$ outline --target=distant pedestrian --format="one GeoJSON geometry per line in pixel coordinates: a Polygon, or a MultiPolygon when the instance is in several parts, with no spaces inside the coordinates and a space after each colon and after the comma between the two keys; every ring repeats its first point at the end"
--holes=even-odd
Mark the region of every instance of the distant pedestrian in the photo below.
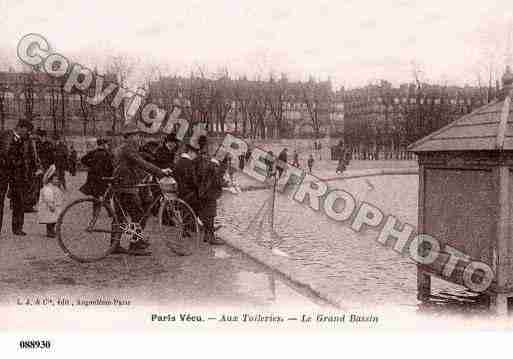
{"type": "Polygon", "coordinates": [[[234,194],[239,194],[242,192],[235,178],[235,167],[232,166],[232,158],[230,154],[231,153],[227,153],[225,157],[221,163],[221,170],[226,169],[225,178],[226,186],[223,187],[223,190],[226,190],[234,194]]]}
{"type": "Polygon", "coordinates": [[[336,172],[336,174],[342,174],[346,169],[345,160],[341,157],[338,162],[336,172]]]}
{"type": "Polygon", "coordinates": [[[232,157],[230,153],[227,153],[224,160],[223,161],[224,168],[226,168],[226,172],[229,178],[230,183],[233,183],[235,179],[234,177],[235,175],[235,168],[232,164],[232,157]]]}
{"type": "Polygon", "coordinates": [[[44,185],[40,192],[39,204],[38,205],[38,223],[46,225],[46,236],[49,238],[53,238],[56,236],[55,227],[59,216],[63,208],[64,200],[64,195],[62,186],[57,173],[55,165],[51,165],[43,177],[43,183],[44,185]]]}
{"type": "Polygon", "coordinates": [[[299,160],[299,156],[297,150],[294,150],[293,159],[293,166],[297,167],[298,168],[300,167],[299,160]]]}
{"type": "Polygon", "coordinates": [[[245,154],[245,164],[247,165],[249,162],[251,158],[252,152],[250,148],[249,147],[245,154]]]}
{"type": "Polygon", "coordinates": [[[346,151],[343,145],[340,145],[338,149],[338,162],[336,172],[336,174],[342,174],[346,169],[348,164],[346,151]]]}
{"type": "Polygon", "coordinates": [[[307,164],[309,169],[309,173],[312,173],[312,169],[314,164],[314,159],[312,154],[310,154],[308,159],[307,164]]]}
{"type": "Polygon", "coordinates": [[[239,168],[242,172],[244,170],[245,162],[245,154],[241,154],[238,159],[239,161],[239,168]]]}
{"type": "Polygon", "coordinates": [[[267,177],[271,177],[275,174],[274,171],[275,170],[274,165],[275,165],[274,160],[274,155],[273,151],[268,151],[266,156],[263,161],[266,165],[267,175],[267,177]]]}

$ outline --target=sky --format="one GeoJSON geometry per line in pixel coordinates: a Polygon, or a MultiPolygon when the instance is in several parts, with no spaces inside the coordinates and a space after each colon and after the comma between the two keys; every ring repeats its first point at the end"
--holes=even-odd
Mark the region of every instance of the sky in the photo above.
{"type": "Polygon", "coordinates": [[[210,0],[172,1],[149,0],[139,1],[95,0],[80,1],[64,0],[0,0],[0,56],[13,60],[17,43],[24,34],[35,32],[47,37],[55,51],[89,66],[109,56],[122,55],[139,59],[138,71],[142,73],[152,66],[158,66],[163,73],[182,74],[201,68],[211,73],[226,67],[233,76],[246,75],[250,78],[284,73],[292,80],[303,80],[311,76],[320,80],[331,79],[335,86],[351,88],[384,79],[396,84],[413,81],[413,68],[418,69],[421,79],[429,83],[469,84],[476,85],[480,75],[482,81],[488,81],[488,68],[492,63],[493,73],[502,74],[506,61],[508,35],[513,27],[513,7],[509,1],[439,0],[383,0],[379,1],[357,0],[316,1],[282,0],[210,0]]]}

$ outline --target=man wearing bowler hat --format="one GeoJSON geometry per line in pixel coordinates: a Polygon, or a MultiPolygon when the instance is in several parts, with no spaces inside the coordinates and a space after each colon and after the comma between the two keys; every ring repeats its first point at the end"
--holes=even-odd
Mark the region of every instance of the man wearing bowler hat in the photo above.
{"type": "Polygon", "coordinates": [[[23,232],[24,216],[24,193],[27,188],[27,177],[28,169],[24,144],[28,139],[28,135],[33,128],[33,126],[29,120],[21,119],[16,126],[15,129],[6,131],[0,135],[0,231],[3,220],[3,212],[5,196],[9,187],[12,204],[12,233],[17,236],[23,236],[27,234],[23,232]]]}

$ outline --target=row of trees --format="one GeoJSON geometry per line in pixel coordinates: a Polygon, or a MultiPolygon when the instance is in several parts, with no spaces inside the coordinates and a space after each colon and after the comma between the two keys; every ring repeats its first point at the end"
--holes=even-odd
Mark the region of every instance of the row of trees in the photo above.
{"type": "Polygon", "coordinates": [[[336,95],[333,91],[329,82],[321,82],[311,79],[306,82],[289,82],[284,75],[279,78],[272,76],[267,80],[257,80],[251,81],[246,78],[232,79],[226,71],[216,78],[207,78],[202,71],[184,78],[176,76],[161,78],[148,84],[149,92],[148,99],[162,105],[166,110],[171,111],[175,105],[173,99],[181,99],[185,105],[185,116],[192,122],[205,122],[210,132],[226,133],[228,119],[232,131],[244,137],[257,138],[284,138],[294,136],[294,125],[302,121],[309,124],[314,134],[320,136],[323,125],[327,125],[331,114],[336,112],[336,95]]]}
{"type": "MultiPolygon", "coordinates": [[[[216,77],[207,77],[201,70],[186,77],[161,77],[154,79],[148,76],[142,85],[147,102],[156,103],[171,112],[178,103],[183,104],[183,116],[192,123],[199,122],[205,123],[211,132],[224,133],[228,128],[245,137],[258,138],[278,138],[294,136],[294,123],[302,121],[308,124],[317,137],[321,135],[322,129],[335,109],[335,95],[329,82],[311,81],[290,83],[284,75],[278,79],[272,76],[267,80],[231,79],[227,71],[216,77]]],[[[110,132],[115,133],[119,130],[119,121],[124,117],[123,108],[114,109],[109,106],[109,98],[100,106],[94,106],[85,100],[94,93],[94,83],[88,93],[78,92],[69,94],[64,91],[64,83],[32,70],[23,72],[13,71],[0,73],[0,121],[3,129],[7,119],[22,116],[30,119],[51,122],[54,132],[78,132],[76,122],[81,121],[80,132],[84,135],[96,133],[99,126],[100,132],[105,129],[105,123],[110,123],[110,132]],[[70,128],[70,119],[74,120],[74,128],[70,128]]],[[[107,68],[107,78],[121,86],[130,87],[129,79],[135,67],[134,63],[123,57],[113,57],[107,68]]]]}
{"type": "Polygon", "coordinates": [[[430,86],[426,84],[419,83],[398,89],[387,85],[352,91],[345,94],[344,99],[345,106],[344,121],[345,128],[344,137],[346,144],[358,151],[373,151],[377,148],[385,152],[393,152],[404,151],[407,145],[435,131],[460,117],[493,100],[499,92],[499,87],[467,87],[463,88],[442,86],[430,86]]]}
{"type": "MultiPolygon", "coordinates": [[[[88,92],[77,92],[69,93],[64,90],[64,81],[60,79],[55,79],[43,73],[21,66],[9,68],[9,71],[0,71],[0,125],[3,130],[6,126],[7,119],[16,120],[20,117],[28,118],[46,129],[51,129],[55,134],[70,133],[89,135],[105,134],[106,131],[113,133],[117,132],[124,116],[123,107],[115,108],[109,106],[116,92],[110,94],[105,101],[98,105],[92,105],[86,99],[94,95],[95,85],[94,80],[88,92]]],[[[114,82],[121,86],[129,86],[128,80],[135,68],[135,61],[123,56],[115,56],[109,58],[104,68],[106,82],[114,82]]],[[[98,74],[98,70],[93,71],[98,74]]]]}
{"type": "MultiPolygon", "coordinates": [[[[393,148],[407,144],[437,129],[463,114],[492,99],[494,90],[490,85],[454,90],[452,95],[449,86],[427,86],[419,76],[420,71],[414,70],[414,83],[404,88],[392,88],[390,84],[382,81],[380,85],[347,91],[334,91],[330,81],[317,81],[312,78],[303,82],[292,82],[284,75],[278,76],[272,75],[265,79],[249,80],[245,77],[234,79],[226,68],[210,76],[204,69],[199,69],[188,76],[165,76],[159,66],[141,67],[140,62],[125,56],[114,56],[104,62],[103,71],[109,81],[113,81],[124,87],[134,87],[133,75],[139,70],[140,84],[148,102],[156,103],[171,113],[178,104],[182,107],[184,117],[192,123],[204,122],[211,133],[234,132],[242,137],[258,139],[298,137],[299,128],[308,128],[313,136],[318,138],[326,134],[328,128],[333,137],[344,137],[346,143],[353,147],[366,146],[386,146],[393,148]],[[397,102],[397,97],[408,100],[397,102]],[[438,103],[429,99],[439,98],[438,103]],[[458,102],[463,98],[464,104],[458,102]]],[[[52,123],[52,128],[55,133],[71,131],[85,135],[94,135],[108,132],[117,133],[124,114],[122,107],[117,109],[110,107],[108,98],[101,106],[94,106],[85,100],[94,92],[94,83],[89,93],[78,93],[67,94],[63,89],[63,83],[36,72],[26,70],[0,73],[0,121],[3,129],[7,118],[22,115],[35,120],[44,118],[52,123]],[[81,124],[80,128],[69,128],[71,117],[81,124]]]]}

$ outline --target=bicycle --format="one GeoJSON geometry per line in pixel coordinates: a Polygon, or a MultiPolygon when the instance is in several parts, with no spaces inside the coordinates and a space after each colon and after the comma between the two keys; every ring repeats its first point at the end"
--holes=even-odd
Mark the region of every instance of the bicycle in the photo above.
{"type": "Polygon", "coordinates": [[[104,195],[99,198],[89,197],[78,199],[67,205],[59,216],[56,227],[57,240],[62,250],[71,258],[79,262],[93,262],[101,260],[112,254],[115,247],[111,242],[112,237],[117,234],[117,238],[121,237],[121,243],[127,241],[134,242],[150,234],[150,238],[161,238],[170,249],[179,255],[191,255],[198,249],[200,240],[199,220],[191,207],[184,201],[178,198],[176,181],[170,177],[165,177],[159,181],[147,181],[129,188],[151,192],[155,198],[148,203],[143,210],[143,216],[139,222],[131,222],[127,213],[115,195],[127,188],[112,184],[116,177],[103,177],[109,183],[104,195]],[[118,219],[115,209],[118,205],[124,217],[118,219]],[[157,223],[151,223],[156,214],[157,223]],[[174,232],[174,236],[169,235],[174,232]]]}

